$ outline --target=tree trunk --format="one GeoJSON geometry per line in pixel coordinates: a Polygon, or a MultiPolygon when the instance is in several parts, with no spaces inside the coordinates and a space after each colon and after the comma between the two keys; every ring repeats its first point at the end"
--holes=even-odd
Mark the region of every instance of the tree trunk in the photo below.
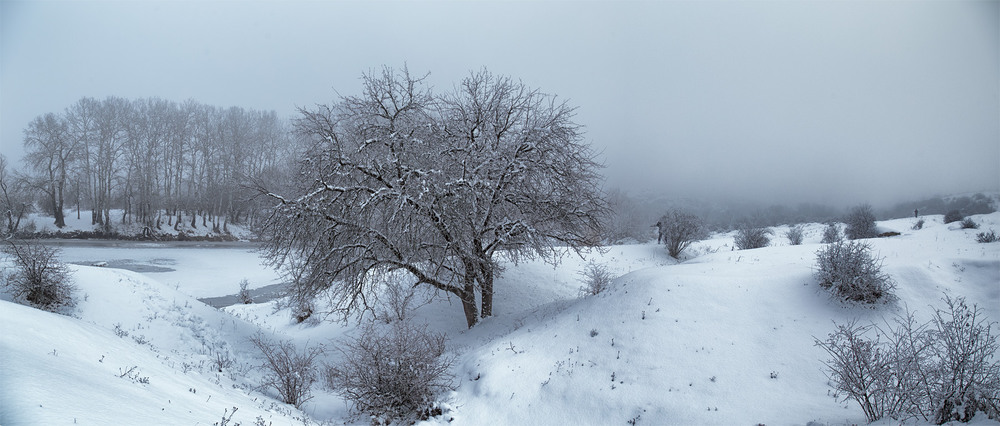
{"type": "Polygon", "coordinates": [[[492,268],[491,268],[485,266],[481,268],[481,304],[482,308],[481,317],[486,318],[492,316],[493,296],[493,290],[494,272],[492,268]]]}
{"type": "Polygon", "coordinates": [[[474,283],[466,283],[465,287],[460,296],[462,302],[463,308],[467,322],[467,326],[471,329],[478,321],[478,310],[476,306],[475,293],[475,288],[474,283]]]}

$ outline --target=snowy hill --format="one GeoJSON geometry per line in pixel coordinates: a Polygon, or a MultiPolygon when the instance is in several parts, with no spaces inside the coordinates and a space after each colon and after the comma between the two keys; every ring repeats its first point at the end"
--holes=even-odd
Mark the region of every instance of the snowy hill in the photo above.
{"type": "MultiPolygon", "coordinates": [[[[788,227],[775,228],[771,247],[734,252],[732,234],[718,234],[691,247],[680,262],[667,256],[664,247],[653,244],[614,246],[583,259],[568,256],[557,268],[540,262],[510,263],[496,283],[495,316],[466,331],[459,303],[440,298],[413,311],[412,318],[448,335],[456,389],[442,399],[449,411],[427,423],[467,425],[498,424],[810,424],[864,424],[866,418],[855,403],[834,397],[822,363],[828,355],[813,343],[834,330],[833,321],[880,321],[908,308],[924,321],[944,295],[961,296],[983,308],[990,320],[1000,320],[1000,243],[976,244],[975,233],[1000,228],[1000,213],[973,216],[981,230],[962,230],[956,223],[944,225],[941,216],[927,216],[922,230],[912,230],[913,218],[878,222],[881,229],[901,232],[901,236],[869,240],[897,285],[898,303],[870,308],[842,304],[820,289],[812,275],[823,225],[805,225],[805,244],[791,247],[783,236],[788,227]],[[582,298],[578,271],[590,260],[606,265],[618,277],[607,292],[582,298]]],[[[72,319],[0,301],[1,424],[213,424],[234,406],[240,408],[232,420],[251,425],[258,416],[276,425],[294,423],[304,413],[314,421],[345,422],[348,405],[331,392],[314,385],[315,398],[297,411],[255,388],[259,354],[246,340],[258,330],[302,344],[324,343],[351,334],[353,326],[327,323],[308,325],[290,323],[287,310],[274,312],[273,303],[232,306],[220,311],[201,304],[181,285],[166,285],[139,273],[74,266],[77,284],[85,295],[72,319]],[[220,373],[215,366],[218,357],[230,356],[232,363],[220,373]],[[123,374],[136,365],[137,374],[123,374]]],[[[980,416],[976,422],[997,425],[980,416]]]]}

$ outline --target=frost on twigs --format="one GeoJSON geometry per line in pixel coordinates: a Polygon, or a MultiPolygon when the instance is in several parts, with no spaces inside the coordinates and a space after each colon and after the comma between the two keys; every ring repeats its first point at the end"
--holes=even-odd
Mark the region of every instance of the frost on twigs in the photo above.
{"type": "Polygon", "coordinates": [[[890,276],[882,271],[882,260],[872,256],[870,244],[863,242],[851,241],[830,244],[817,252],[817,267],[815,275],[821,287],[831,290],[833,294],[842,300],[872,304],[891,300],[895,284],[890,276]]]}
{"type": "Polygon", "coordinates": [[[874,325],[859,325],[856,321],[836,325],[837,330],[822,341],[816,338],[816,345],[824,349],[831,358],[826,362],[832,386],[860,406],[869,422],[887,418],[902,420],[916,419],[937,424],[953,421],[968,422],[979,411],[994,419],[1000,418],[1000,360],[996,359],[998,338],[992,331],[996,323],[986,319],[978,307],[968,305],[964,298],[952,298],[945,296],[945,308],[935,308],[933,319],[925,324],[918,323],[910,311],[896,318],[894,324],[886,323],[884,328],[874,325]]]}
{"type": "Polygon", "coordinates": [[[434,404],[440,394],[453,389],[453,378],[449,372],[452,360],[445,355],[445,336],[404,321],[387,324],[371,322],[360,328],[360,334],[340,341],[337,347],[342,354],[342,359],[339,363],[326,366],[325,375],[327,387],[342,396],[351,403],[355,416],[370,416],[373,424],[387,424],[396,421],[403,423],[433,416],[437,410],[434,404]]]}
{"type": "Polygon", "coordinates": [[[28,241],[8,241],[2,251],[14,262],[14,272],[5,277],[3,285],[16,302],[51,312],[62,313],[76,305],[74,294],[76,289],[69,274],[67,266],[56,258],[59,252],[56,248],[28,241]]]}
{"type": "Polygon", "coordinates": [[[512,78],[481,71],[470,74],[445,94],[433,93],[423,77],[387,67],[362,75],[362,94],[342,97],[337,103],[301,110],[294,130],[308,145],[292,190],[282,195],[261,186],[258,190],[276,204],[258,230],[264,242],[263,252],[272,265],[286,271],[292,300],[305,301],[322,294],[330,297],[333,313],[341,318],[372,309],[370,301],[378,298],[377,273],[408,274],[414,284],[452,294],[460,301],[468,328],[493,312],[494,283],[502,261],[539,258],[555,262],[567,251],[582,251],[600,245],[609,205],[603,198],[597,155],[583,137],[580,125],[574,122],[574,107],[512,78]]]}
{"type": "Polygon", "coordinates": [[[266,359],[262,366],[265,372],[261,383],[264,388],[275,388],[283,402],[299,407],[304,403],[312,398],[311,386],[316,381],[318,374],[313,364],[316,358],[322,354],[324,349],[320,346],[304,347],[300,350],[291,341],[273,341],[265,337],[261,332],[249,338],[251,342],[259,349],[266,359]]]}
{"type": "Polygon", "coordinates": [[[580,280],[584,285],[580,291],[586,295],[596,295],[602,292],[608,288],[614,278],[613,274],[609,271],[606,265],[600,264],[590,261],[579,274],[581,276],[580,280]]]}

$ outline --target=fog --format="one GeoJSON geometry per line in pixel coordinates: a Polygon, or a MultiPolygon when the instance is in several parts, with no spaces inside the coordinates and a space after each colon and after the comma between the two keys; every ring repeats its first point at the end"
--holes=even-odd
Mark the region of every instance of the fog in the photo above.
{"type": "Polygon", "coordinates": [[[870,202],[877,205],[939,194],[1000,190],[1000,2],[784,2],[614,2],[610,1],[472,2],[22,2],[4,0],[0,8],[0,151],[19,165],[23,129],[35,116],[63,110],[83,96],[159,97],[176,101],[194,99],[205,104],[275,110],[292,118],[297,107],[330,102],[339,94],[358,93],[360,73],[384,64],[427,73],[436,91],[447,91],[466,74],[483,66],[564,98],[577,107],[577,119],[607,166],[608,185],[639,193],[781,203],[818,202],[836,204],[870,202]]]}

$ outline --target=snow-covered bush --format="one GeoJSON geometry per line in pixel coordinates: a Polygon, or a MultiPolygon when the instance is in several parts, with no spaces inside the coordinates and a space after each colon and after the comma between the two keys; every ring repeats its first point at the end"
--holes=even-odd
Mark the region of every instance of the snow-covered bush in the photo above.
{"type": "Polygon", "coordinates": [[[989,243],[996,242],[1000,239],[992,228],[989,232],[981,232],[977,234],[977,242],[982,243],[989,243]]]}
{"type": "Polygon", "coordinates": [[[749,223],[745,223],[737,231],[735,238],[735,245],[740,250],[754,249],[759,248],[766,247],[770,244],[770,240],[769,236],[774,233],[770,228],[758,226],[749,223]]]}
{"type": "Polygon", "coordinates": [[[875,303],[887,300],[892,297],[892,291],[895,285],[890,276],[881,270],[882,261],[872,256],[870,244],[861,242],[851,241],[830,244],[817,252],[817,269],[815,273],[821,287],[831,290],[835,295],[843,300],[866,303],[875,303]]]}
{"type": "Polygon", "coordinates": [[[237,295],[237,299],[240,303],[245,304],[252,304],[253,300],[252,296],[248,288],[249,284],[248,280],[244,278],[239,282],[240,289],[237,295]]]}
{"type": "Polygon", "coordinates": [[[8,241],[3,251],[14,263],[14,272],[5,276],[4,285],[15,302],[51,312],[61,313],[75,305],[74,293],[76,289],[69,274],[68,267],[57,258],[59,249],[27,241],[18,242],[8,241]]]}
{"type": "Polygon", "coordinates": [[[872,207],[868,204],[862,204],[852,209],[845,219],[846,226],[844,232],[845,236],[851,240],[870,238],[875,238],[878,234],[875,222],[876,220],[872,207]]]}
{"type": "Polygon", "coordinates": [[[963,220],[965,216],[958,210],[951,210],[945,214],[944,219],[944,223],[946,224],[963,220]]]}
{"type": "Polygon", "coordinates": [[[265,358],[262,368],[265,372],[261,383],[262,387],[275,389],[283,402],[299,407],[304,403],[312,398],[311,387],[316,380],[318,375],[313,364],[316,358],[324,352],[322,346],[304,347],[300,352],[291,341],[272,341],[259,332],[250,338],[251,342],[261,351],[265,358]]]}
{"type": "Polygon", "coordinates": [[[445,346],[445,336],[403,321],[385,325],[373,322],[361,328],[361,334],[341,341],[338,347],[343,356],[339,364],[327,365],[325,375],[327,387],[352,403],[352,411],[357,416],[370,415],[373,424],[387,424],[396,421],[406,422],[432,415],[435,400],[439,394],[453,389],[452,377],[449,373],[451,359],[444,356],[445,346]]]}
{"type": "Polygon", "coordinates": [[[788,239],[791,245],[801,245],[803,240],[803,229],[800,225],[796,225],[791,227],[786,233],[785,235],[788,239]]]}
{"type": "Polygon", "coordinates": [[[655,226],[658,228],[658,243],[662,242],[667,247],[668,253],[671,257],[678,258],[681,252],[693,243],[702,239],[705,237],[705,229],[702,220],[693,214],[675,208],[671,208],[659,220],[655,226]]]}
{"type": "Polygon", "coordinates": [[[596,295],[607,289],[610,285],[614,277],[605,265],[591,261],[585,267],[583,271],[578,274],[581,275],[581,281],[584,285],[580,290],[587,295],[596,295]]]}
{"type": "Polygon", "coordinates": [[[825,244],[834,243],[842,241],[842,237],[839,225],[836,223],[831,222],[824,228],[823,237],[821,242],[825,244]]]}
{"type": "Polygon", "coordinates": [[[924,219],[920,219],[916,221],[912,227],[913,230],[921,230],[925,222],[924,219]]]}
{"type": "Polygon", "coordinates": [[[962,229],[977,229],[979,228],[979,224],[978,224],[971,218],[966,217],[962,220],[960,224],[962,229]]]}
{"type": "Polygon", "coordinates": [[[995,359],[998,348],[997,337],[991,330],[996,323],[988,321],[977,306],[969,307],[963,298],[953,299],[945,296],[945,309],[935,309],[933,320],[919,325],[910,312],[896,318],[895,327],[859,326],[856,321],[841,326],[824,341],[815,340],[832,358],[826,362],[832,386],[860,405],[869,422],[885,418],[901,420],[917,419],[938,424],[956,420],[966,422],[977,412],[982,412],[995,419],[1000,417],[1000,360],[995,359]]]}

